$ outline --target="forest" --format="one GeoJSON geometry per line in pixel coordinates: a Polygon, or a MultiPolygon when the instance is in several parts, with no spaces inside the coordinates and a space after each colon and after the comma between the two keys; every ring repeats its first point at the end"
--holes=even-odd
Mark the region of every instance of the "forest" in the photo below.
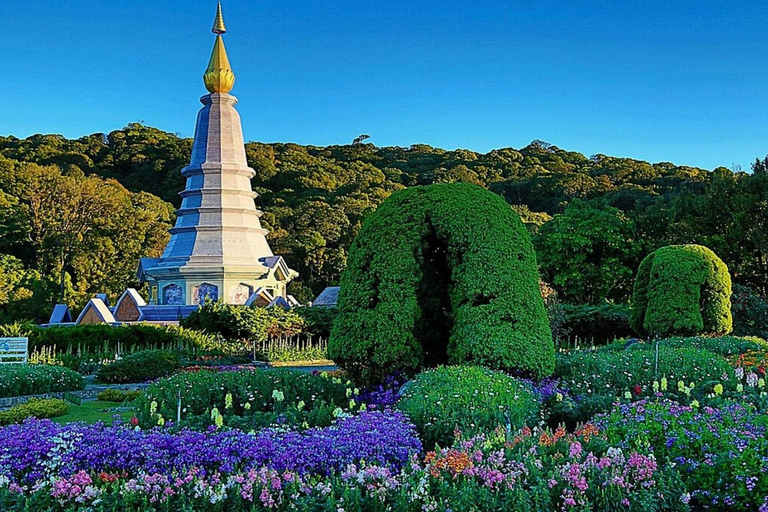
{"type": "MultiPolygon", "coordinates": [[[[300,276],[288,290],[301,301],[309,301],[327,285],[338,283],[350,245],[365,219],[391,192],[414,185],[453,182],[473,183],[499,194],[522,218],[532,233],[542,279],[556,291],[560,301],[567,304],[627,304],[637,265],[647,253],[668,244],[697,243],[711,248],[728,266],[736,284],[764,296],[768,279],[768,158],[755,160],[750,173],[721,167],[711,171],[664,162],[654,163],[599,154],[588,157],[536,139],[522,149],[500,148],[484,154],[461,149],[451,151],[420,144],[404,147],[378,147],[366,143],[325,147],[249,142],[246,146],[247,159],[256,172],[253,186],[274,253],[283,255],[300,276]]],[[[60,135],[35,135],[28,138],[0,137],[0,321],[46,320],[54,303],[64,302],[77,309],[96,293],[108,293],[113,299],[128,286],[138,286],[136,270],[139,257],[161,255],[185,184],[179,171],[189,160],[192,141],[142,124],[131,124],[120,130],[70,140],[60,135]]]]}

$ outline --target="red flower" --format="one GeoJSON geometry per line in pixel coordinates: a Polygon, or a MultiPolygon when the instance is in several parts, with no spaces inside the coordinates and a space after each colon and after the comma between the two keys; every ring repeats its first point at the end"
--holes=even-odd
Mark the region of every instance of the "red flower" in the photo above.
{"type": "Polygon", "coordinates": [[[765,375],[766,373],[766,369],[764,365],[762,365],[758,368],[758,372],[762,375],[765,375]]]}
{"type": "Polygon", "coordinates": [[[635,385],[633,389],[633,392],[635,396],[639,396],[642,392],[642,387],[638,384],[639,385],[635,385]]]}
{"type": "Polygon", "coordinates": [[[130,420],[130,424],[137,427],[139,422],[137,417],[135,416],[133,416],[130,420]]]}

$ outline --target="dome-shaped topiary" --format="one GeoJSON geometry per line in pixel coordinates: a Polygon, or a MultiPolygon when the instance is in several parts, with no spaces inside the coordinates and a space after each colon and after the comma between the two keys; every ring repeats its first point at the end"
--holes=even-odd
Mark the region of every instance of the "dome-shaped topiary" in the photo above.
{"type": "Polygon", "coordinates": [[[456,183],[407,188],[392,195],[368,218],[351,247],[339,294],[339,313],[329,341],[329,356],[358,381],[376,381],[396,370],[412,375],[425,366],[469,362],[497,369],[516,370],[538,376],[550,375],[554,367],[554,348],[547,316],[540,293],[536,259],[529,235],[518,216],[499,196],[474,185],[456,183]]]}
{"type": "Polygon", "coordinates": [[[652,335],[692,335],[705,333],[726,334],[732,332],[731,302],[731,279],[727,267],[717,255],[708,248],[698,245],[676,245],[661,248],[647,256],[639,266],[635,282],[630,323],[634,330],[652,335]]]}

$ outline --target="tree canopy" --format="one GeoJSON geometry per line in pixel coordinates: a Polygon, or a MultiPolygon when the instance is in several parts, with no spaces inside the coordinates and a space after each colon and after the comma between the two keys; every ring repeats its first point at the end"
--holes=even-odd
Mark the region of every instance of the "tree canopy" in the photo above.
{"type": "MultiPolygon", "coordinates": [[[[654,163],[599,154],[590,157],[537,140],[522,149],[500,148],[484,154],[462,149],[450,151],[421,144],[404,147],[377,147],[369,143],[321,147],[282,143],[246,143],[247,161],[257,172],[253,185],[273,249],[301,274],[290,292],[306,302],[328,284],[337,284],[352,242],[365,219],[393,192],[410,186],[455,182],[474,183],[498,194],[519,213],[531,231],[559,232],[560,242],[600,235],[599,242],[556,255],[553,242],[539,235],[534,240],[546,279],[563,284],[566,300],[598,302],[604,298],[628,303],[630,295],[625,268],[636,269],[642,255],[666,245],[695,243],[711,247],[730,268],[734,281],[765,294],[768,281],[768,178],[766,159],[755,161],[755,174],[719,168],[711,171],[664,162],[654,163]],[[573,269],[584,261],[603,281],[584,293],[574,292],[573,269]],[[603,235],[585,218],[578,222],[580,208],[592,208],[615,228],[603,235]],[[617,236],[628,236],[617,254],[614,242],[617,236]],[[578,199],[588,205],[566,210],[578,199]],[[576,231],[566,236],[565,227],[576,231]]],[[[23,139],[0,136],[0,253],[12,256],[60,289],[63,269],[65,294],[74,305],[96,290],[115,295],[133,281],[138,256],[159,255],[185,183],[179,171],[189,160],[192,141],[145,125],[131,124],[121,130],[69,140],[59,135],[36,135],[23,139]],[[49,212],[74,208],[94,201],[93,211],[109,212],[105,220],[88,213],[79,219],[50,218],[49,212]],[[66,234],[53,234],[59,224],[69,222],[66,234]],[[60,206],[44,195],[51,191],[59,193],[60,206]]]]}

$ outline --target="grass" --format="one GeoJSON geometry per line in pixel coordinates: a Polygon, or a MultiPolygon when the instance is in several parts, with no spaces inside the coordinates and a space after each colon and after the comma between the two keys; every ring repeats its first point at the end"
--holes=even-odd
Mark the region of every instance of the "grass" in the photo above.
{"type": "Polygon", "coordinates": [[[122,421],[127,422],[134,415],[133,411],[110,412],[106,409],[117,408],[120,404],[95,400],[83,401],[80,406],[69,404],[69,412],[62,416],[52,419],[52,421],[62,424],[76,422],[84,422],[89,424],[96,423],[100,421],[108,425],[112,424],[115,415],[119,415],[122,421]]]}

